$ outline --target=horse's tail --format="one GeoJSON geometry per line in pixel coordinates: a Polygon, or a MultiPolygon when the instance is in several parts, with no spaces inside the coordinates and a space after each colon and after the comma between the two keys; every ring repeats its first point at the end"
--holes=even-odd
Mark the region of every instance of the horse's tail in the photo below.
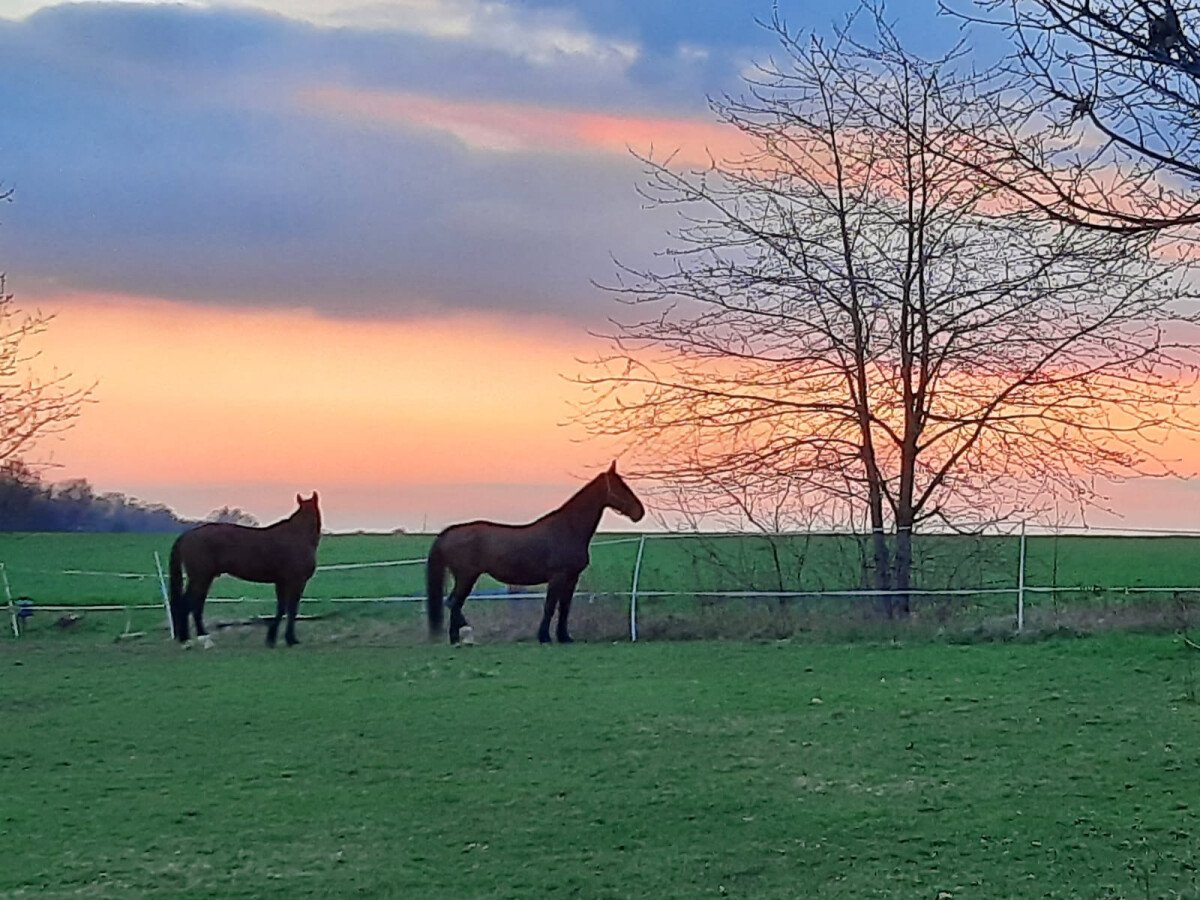
{"type": "Polygon", "coordinates": [[[179,638],[182,633],[180,629],[186,626],[186,620],[187,612],[183,604],[183,577],[180,545],[183,538],[182,534],[172,545],[169,558],[169,603],[173,626],[174,636],[179,638]]]}
{"type": "Polygon", "coordinates": [[[437,634],[443,625],[445,577],[446,568],[440,544],[440,535],[432,545],[426,563],[426,607],[430,633],[437,634]]]}

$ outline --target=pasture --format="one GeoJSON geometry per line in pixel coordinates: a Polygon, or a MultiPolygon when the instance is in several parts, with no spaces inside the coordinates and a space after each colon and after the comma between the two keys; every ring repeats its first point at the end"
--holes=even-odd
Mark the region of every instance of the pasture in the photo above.
{"type": "MultiPolygon", "coordinates": [[[[798,535],[772,539],[747,535],[657,536],[647,539],[638,578],[638,619],[641,638],[875,638],[897,636],[895,627],[881,628],[876,602],[866,597],[816,597],[818,592],[869,588],[862,564],[864,548],[855,537],[843,535],[798,535]],[[775,596],[732,598],[721,592],[762,591],[775,596]]],[[[1186,589],[1200,587],[1200,537],[1031,536],[1026,547],[1027,620],[1035,629],[1090,628],[1096,623],[1183,626],[1196,623],[1196,593],[1186,589]]],[[[36,603],[75,606],[94,604],[147,605],[147,612],[88,613],[73,628],[108,633],[165,628],[154,554],[166,561],[172,535],[0,534],[0,555],[13,595],[31,597],[36,603]],[[124,575],[64,574],[64,570],[116,573],[124,575]]],[[[414,598],[423,594],[423,561],[431,535],[337,534],[323,537],[317,556],[322,567],[307,587],[301,613],[359,623],[362,628],[397,626],[420,635],[419,604],[411,602],[339,602],[364,598],[414,598]],[[416,564],[360,568],[343,566],[398,561],[416,564]]],[[[915,597],[916,620],[900,631],[1011,630],[1015,620],[1019,544],[1017,538],[931,535],[916,540],[915,587],[965,592],[951,596],[915,597]]],[[[592,543],[592,562],[581,578],[574,613],[581,639],[614,640],[629,636],[629,597],[639,548],[635,534],[599,534],[592,543]]],[[[492,596],[470,600],[465,611],[481,636],[489,640],[529,639],[536,628],[541,601],[505,599],[504,587],[484,577],[476,590],[492,596]]],[[[272,588],[221,577],[212,590],[215,598],[249,598],[246,603],[209,605],[209,623],[244,622],[271,609],[272,588]]],[[[59,614],[36,614],[24,624],[29,634],[51,632],[59,614]]]]}
{"type": "Polygon", "coordinates": [[[258,631],[228,631],[213,652],[184,652],[163,639],[117,642],[82,631],[0,644],[1,896],[129,896],[666,897],[825,898],[1200,897],[1200,711],[1196,652],[1171,635],[1112,633],[1093,637],[980,643],[598,642],[567,647],[509,643],[460,648],[311,622],[299,648],[265,650],[258,631]]]}

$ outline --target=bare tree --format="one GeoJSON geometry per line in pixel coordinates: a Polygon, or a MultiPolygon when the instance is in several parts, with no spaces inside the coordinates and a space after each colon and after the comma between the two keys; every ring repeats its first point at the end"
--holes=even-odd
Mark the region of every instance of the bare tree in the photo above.
{"type": "Polygon", "coordinates": [[[1200,224],[1200,47],[1195,30],[1200,21],[1200,2],[1183,0],[979,0],[973,8],[948,0],[942,6],[960,17],[1005,28],[1017,48],[1000,70],[1006,86],[1020,85],[1022,100],[1053,122],[1054,151],[1024,158],[987,173],[1050,215],[1073,223],[1119,231],[1156,231],[1200,224]]]}
{"type": "MultiPolygon", "coordinates": [[[[72,387],[69,375],[51,374],[40,378],[31,367],[38,354],[30,349],[30,341],[46,330],[53,317],[39,312],[27,313],[19,309],[7,287],[6,276],[0,272],[0,465],[23,461],[38,441],[63,431],[71,426],[90,397],[91,388],[72,387]]],[[[0,200],[10,200],[11,190],[0,192],[0,200]]]]}
{"type": "Polygon", "coordinates": [[[743,157],[693,172],[647,158],[644,195],[650,204],[676,208],[680,221],[657,265],[643,270],[620,266],[613,294],[631,309],[607,336],[610,348],[580,380],[593,392],[579,417],[591,433],[627,438],[641,475],[667,486],[669,495],[704,510],[778,524],[782,505],[797,517],[864,526],[872,535],[871,568],[876,589],[900,591],[895,612],[905,612],[911,580],[913,530],[934,519],[957,528],[993,522],[1015,509],[1033,513],[1065,498],[1083,507],[1104,502],[1097,481],[1167,471],[1153,447],[1173,427],[1195,427],[1187,391],[1197,372],[1189,340],[1198,315],[1189,308],[1184,263],[1152,254],[1150,236],[1071,228],[1021,204],[974,170],[980,160],[995,160],[999,134],[1013,141],[1012,153],[1038,153],[1039,134],[1022,134],[1023,111],[997,101],[993,84],[958,67],[955,53],[928,63],[904,51],[876,9],[865,9],[875,36],[865,44],[843,29],[832,42],[797,36],[777,16],[770,24],[785,57],[748,77],[745,95],[712,103],[716,116],[742,132],[753,149],[743,157]]]}

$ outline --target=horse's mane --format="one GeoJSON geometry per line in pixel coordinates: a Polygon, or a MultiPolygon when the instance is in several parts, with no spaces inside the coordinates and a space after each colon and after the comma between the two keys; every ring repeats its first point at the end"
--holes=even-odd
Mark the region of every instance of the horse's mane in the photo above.
{"type": "Polygon", "coordinates": [[[586,483],[557,508],[543,515],[529,524],[536,524],[554,516],[558,516],[568,508],[577,505],[586,493],[594,491],[601,481],[607,474],[606,472],[601,472],[586,483]]]}

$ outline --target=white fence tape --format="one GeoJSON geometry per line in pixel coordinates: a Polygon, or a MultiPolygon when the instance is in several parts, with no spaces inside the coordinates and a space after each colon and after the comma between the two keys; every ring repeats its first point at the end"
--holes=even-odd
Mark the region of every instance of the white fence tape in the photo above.
{"type": "Polygon", "coordinates": [[[425,557],[420,559],[355,563],[321,565],[316,567],[318,572],[324,571],[345,570],[361,569],[383,567],[391,567],[421,564],[425,563],[425,557]]]}

